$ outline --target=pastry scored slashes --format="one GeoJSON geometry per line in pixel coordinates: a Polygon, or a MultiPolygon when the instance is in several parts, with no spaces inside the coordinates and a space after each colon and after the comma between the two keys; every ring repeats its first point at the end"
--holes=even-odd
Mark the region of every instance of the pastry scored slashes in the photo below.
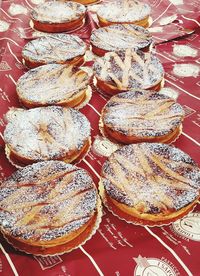
{"type": "Polygon", "coordinates": [[[30,70],[21,77],[16,84],[16,88],[17,94],[21,103],[27,108],[43,106],[52,105],[59,105],[73,107],[81,105],[87,97],[87,92],[89,88],[89,77],[86,72],[71,65],[48,64],[30,70]]]}
{"type": "Polygon", "coordinates": [[[26,164],[31,164],[38,161],[55,160],[61,160],[67,163],[75,163],[81,160],[87,152],[90,146],[90,124],[87,118],[83,114],[76,110],[71,108],[66,108],[55,106],[50,106],[48,107],[40,107],[28,110],[18,109],[11,109],[7,114],[8,123],[4,132],[4,138],[6,146],[6,151],[9,158],[15,165],[23,166],[26,164]]]}
{"type": "Polygon", "coordinates": [[[25,65],[30,68],[33,68],[50,63],[67,64],[79,65],[83,64],[84,60],[84,55],[86,51],[86,44],[78,36],[66,34],[53,34],[38,38],[27,43],[22,50],[22,59],[25,65]]]}
{"type": "Polygon", "coordinates": [[[49,32],[59,32],[70,31],[75,29],[83,25],[83,21],[85,17],[86,8],[82,5],[78,3],[69,1],[70,2],[52,1],[47,1],[37,6],[32,10],[30,15],[33,22],[34,28],[40,31],[49,32]]]}
{"type": "Polygon", "coordinates": [[[104,192],[102,192],[103,200],[108,207],[113,213],[126,221],[146,225],[154,225],[167,224],[182,217],[192,210],[197,203],[200,196],[200,170],[191,158],[187,154],[176,148],[165,144],[157,143],[141,143],[135,144],[127,145],[114,152],[104,164],[102,170],[101,177],[101,184],[104,188],[104,192]]]}
{"type": "Polygon", "coordinates": [[[65,252],[70,251],[89,239],[95,232],[100,222],[101,212],[101,207],[95,185],[91,177],[86,170],[77,167],[60,161],[46,161],[27,166],[15,172],[1,184],[0,195],[0,206],[1,210],[0,221],[0,229],[6,239],[16,248],[27,253],[38,255],[46,255],[61,254],[65,252]]]}
{"type": "Polygon", "coordinates": [[[142,90],[138,90],[134,91],[131,91],[118,94],[110,98],[110,99],[104,107],[101,114],[101,125],[100,127],[104,135],[114,142],[124,143],[126,144],[144,142],[157,142],[170,143],[176,139],[180,135],[182,123],[184,116],[184,111],[180,104],[176,103],[173,99],[154,91],[142,90]]]}
{"type": "Polygon", "coordinates": [[[122,50],[124,51],[128,48],[138,50],[148,51],[152,43],[152,39],[150,34],[148,30],[142,27],[136,25],[126,24],[116,24],[106,27],[97,29],[93,31],[90,39],[92,47],[92,50],[96,55],[101,56],[105,55],[105,53],[110,52],[114,52],[122,50]]]}
{"type": "Polygon", "coordinates": [[[128,49],[124,52],[110,52],[106,53],[104,57],[99,57],[95,62],[93,67],[95,76],[97,81],[96,85],[102,92],[106,94],[113,95],[118,93],[127,91],[133,89],[149,89],[157,91],[160,90],[164,76],[164,71],[161,63],[155,55],[151,53],[144,53],[140,51],[135,52],[134,50],[128,49]]]}
{"type": "Polygon", "coordinates": [[[138,25],[144,27],[149,27],[149,19],[151,11],[151,9],[149,5],[136,0],[121,0],[119,1],[115,1],[101,4],[96,11],[99,22],[99,25],[102,27],[117,23],[121,23],[122,24],[126,23],[138,25]]]}

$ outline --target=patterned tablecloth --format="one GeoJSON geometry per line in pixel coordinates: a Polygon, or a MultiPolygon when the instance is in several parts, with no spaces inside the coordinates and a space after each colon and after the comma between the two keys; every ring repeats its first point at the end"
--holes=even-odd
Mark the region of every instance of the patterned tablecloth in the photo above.
{"type": "MultiPolygon", "coordinates": [[[[184,218],[168,226],[150,228],[127,224],[115,217],[105,209],[101,225],[96,234],[84,245],[70,253],[61,256],[47,257],[37,257],[20,253],[7,244],[3,238],[0,247],[0,274],[7,276],[15,275],[30,276],[40,275],[57,276],[82,275],[152,275],[163,276],[168,275],[172,276],[179,275],[200,275],[199,263],[200,221],[200,208],[198,205],[194,211],[184,218]]],[[[200,0],[150,0],[146,1],[152,6],[152,25],[150,30],[155,41],[157,55],[162,62],[165,70],[165,86],[162,92],[177,98],[178,102],[185,108],[186,116],[183,125],[183,132],[179,139],[175,142],[175,146],[183,150],[190,155],[195,161],[200,163],[199,147],[200,143],[200,63],[200,25],[199,20],[200,0]]],[[[31,39],[41,34],[32,30],[29,25],[29,12],[35,4],[39,4],[42,0],[26,0],[4,1],[0,2],[0,133],[2,133],[5,126],[3,116],[11,106],[19,107],[15,89],[15,84],[17,80],[26,70],[21,62],[21,49],[31,39]]],[[[110,145],[101,141],[98,126],[100,112],[107,99],[97,93],[93,87],[93,95],[89,103],[81,110],[91,122],[92,128],[92,140],[97,139],[100,151],[110,151],[110,145]]],[[[92,175],[96,184],[98,183],[100,170],[105,159],[97,154],[97,150],[93,146],[88,155],[79,165],[89,171],[92,175]]],[[[85,25],[75,33],[89,43],[90,34],[92,29],[97,27],[94,14],[90,11],[87,15],[85,25]]],[[[16,170],[7,160],[4,154],[4,142],[0,137],[0,178],[6,177],[16,170]]],[[[90,55],[88,51],[85,67],[91,66],[90,55]]],[[[95,9],[90,5],[89,10],[95,9]]]]}

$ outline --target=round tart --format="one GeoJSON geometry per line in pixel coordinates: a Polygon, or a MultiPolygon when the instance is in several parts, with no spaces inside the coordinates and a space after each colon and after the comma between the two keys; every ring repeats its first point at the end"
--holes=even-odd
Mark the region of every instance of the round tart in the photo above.
{"type": "Polygon", "coordinates": [[[136,25],[126,24],[114,24],[116,25],[111,25],[107,27],[97,29],[92,32],[91,39],[92,50],[95,55],[101,56],[105,55],[105,53],[109,52],[124,51],[129,48],[131,49],[138,50],[148,51],[153,42],[148,30],[142,27],[136,25]]]}
{"type": "Polygon", "coordinates": [[[134,50],[128,49],[125,52],[121,51],[117,53],[111,52],[106,53],[104,57],[98,58],[95,62],[93,67],[94,69],[94,74],[97,80],[96,86],[104,93],[107,94],[112,95],[134,89],[149,89],[157,91],[160,90],[162,83],[164,79],[164,71],[161,63],[155,55],[151,53],[144,53],[140,51],[135,52],[134,50]]]}
{"type": "Polygon", "coordinates": [[[108,3],[100,4],[96,12],[99,21],[99,25],[102,27],[117,23],[123,24],[125,23],[138,25],[144,27],[149,27],[149,19],[151,11],[151,9],[149,5],[136,0],[121,0],[119,1],[115,1],[108,3]]]}
{"type": "Polygon", "coordinates": [[[32,10],[30,15],[33,22],[34,28],[40,31],[47,32],[59,32],[70,31],[79,27],[83,25],[83,21],[85,17],[85,13],[86,9],[83,5],[75,2],[47,1],[37,6],[32,10]]]}
{"type": "Polygon", "coordinates": [[[76,110],[71,108],[66,108],[55,106],[50,106],[46,107],[40,107],[28,110],[18,109],[10,110],[7,115],[8,124],[7,125],[4,132],[4,138],[9,159],[16,165],[23,166],[26,164],[31,164],[38,161],[55,160],[61,160],[67,163],[72,163],[79,162],[87,152],[90,146],[90,124],[87,118],[83,114],[76,110]]]}
{"type": "Polygon", "coordinates": [[[65,163],[60,161],[46,161],[27,166],[22,169],[15,172],[1,184],[0,195],[0,204],[1,212],[0,219],[1,231],[6,239],[16,248],[27,253],[38,255],[48,255],[61,254],[76,248],[87,240],[93,235],[100,223],[101,207],[95,185],[91,177],[86,170],[65,163]]]}
{"type": "Polygon", "coordinates": [[[142,143],[140,144],[133,144],[124,146],[120,149],[114,152],[104,164],[102,169],[101,178],[101,185],[103,185],[101,192],[104,202],[111,211],[120,218],[133,223],[144,225],[151,225],[151,226],[170,223],[182,217],[192,210],[197,203],[200,196],[200,170],[191,158],[187,154],[176,148],[165,144],[155,143],[142,143]]]}
{"type": "Polygon", "coordinates": [[[23,49],[22,52],[23,63],[29,68],[33,68],[50,63],[67,64],[77,65],[81,65],[84,61],[84,55],[86,51],[86,45],[78,36],[66,34],[53,34],[45,37],[41,37],[31,41],[26,44],[23,49]]]}
{"type": "Polygon", "coordinates": [[[78,68],[71,65],[48,64],[30,70],[21,77],[18,81],[16,86],[17,94],[21,103],[28,108],[51,105],[59,105],[73,107],[81,105],[85,100],[87,96],[87,92],[89,88],[89,78],[88,74],[84,71],[78,68]]]}
{"type": "Polygon", "coordinates": [[[111,98],[104,107],[101,114],[101,122],[102,124],[101,128],[104,135],[113,141],[126,144],[144,142],[155,142],[170,143],[176,139],[180,135],[182,123],[184,116],[184,111],[180,104],[176,103],[173,99],[153,91],[139,90],[121,93],[116,95],[111,98]]]}

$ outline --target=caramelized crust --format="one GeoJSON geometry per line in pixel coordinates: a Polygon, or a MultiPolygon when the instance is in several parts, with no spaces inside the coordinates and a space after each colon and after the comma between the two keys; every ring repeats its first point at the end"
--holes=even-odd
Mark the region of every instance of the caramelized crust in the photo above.
{"type": "Polygon", "coordinates": [[[77,2],[83,4],[84,5],[93,4],[99,2],[99,0],[72,0],[73,2],[77,2]]]}
{"type": "Polygon", "coordinates": [[[44,106],[51,105],[60,105],[65,106],[74,107],[81,104],[85,99],[89,83],[89,78],[86,72],[71,65],[48,64],[34,69],[30,70],[21,77],[16,84],[16,88],[17,94],[22,105],[28,108],[44,106]]]}
{"type": "Polygon", "coordinates": [[[83,57],[85,53],[86,49],[86,45],[78,36],[65,34],[54,34],[38,38],[27,43],[24,47],[22,51],[22,57],[25,65],[30,68],[34,68],[38,66],[43,65],[50,63],[66,64],[81,65],[84,61],[83,57]]]}
{"type": "Polygon", "coordinates": [[[101,177],[101,181],[104,187],[108,206],[115,213],[123,219],[130,221],[140,221],[141,224],[145,224],[157,225],[171,222],[178,218],[180,218],[190,211],[198,201],[200,194],[200,170],[191,158],[179,149],[164,144],[154,143],[143,143],[139,144],[134,144],[125,146],[114,152],[104,164],[102,170],[101,177]],[[113,210],[120,210],[117,213],[113,210]]]}
{"type": "Polygon", "coordinates": [[[137,91],[133,91],[122,93],[112,97],[107,103],[103,109],[101,118],[104,135],[116,142],[128,144],[142,142],[156,142],[171,143],[180,133],[180,129],[184,116],[184,111],[180,104],[176,103],[173,99],[153,91],[139,90],[137,91]]]}
{"type": "Polygon", "coordinates": [[[20,164],[29,164],[40,161],[47,160],[62,160],[68,163],[72,163],[79,161],[88,150],[90,146],[90,124],[86,117],[83,114],[76,110],[71,108],[65,108],[53,106],[45,107],[24,110],[20,109],[8,111],[14,113],[9,119],[9,113],[8,115],[9,121],[5,129],[4,134],[5,142],[10,152],[11,160],[18,160],[20,164]]]}
{"type": "Polygon", "coordinates": [[[78,245],[90,235],[96,223],[98,210],[98,200],[97,191],[92,179],[86,170],[58,161],[42,162],[29,166],[17,171],[2,183],[0,191],[1,225],[1,231],[5,236],[15,247],[28,253],[39,254],[43,255],[61,253],[71,249],[78,245]]]}
{"type": "Polygon", "coordinates": [[[122,0],[116,2],[104,3],[100,5],[96,12],[99,20],[99,25],[102,27],[109,26],[109,25],[117,23],[122,24],[132,24],[139,25],[143,27],[147,27],[149,26],[148,22],[149,16],[151,12],[150,6],[147,4],[142,3],[136,0],[122,0]]]}
{"type": "Polygon", "coordinates": [[[41,4],[37,6],[32,10],[31,14],[31,18],[33,22],[34,26],[34,28],[40,31],[49,32],[62,32],[71,30],[75,29],[79,27],[83,24],[83,20],[85,16],[85,12],[86,10],[84,6],[75,2],[67,2],[53,1],[49,1],[41,4]]]}
{"type": "Polygon", "coordinates": [[[159,60],[156,56],[150,53],[144,53],[140,51],[134,52],[134,50],[128,49],[124,52],[123,51],[117,53],[113,52],[106,53],[104,57],[98,58],[94,64],[93,69],[94,67],[95,76],[97,80],[97,87],[101,89],[104,93],[109,94],[115,94],[133,89],[152,89],[157,91],[161,86],[163,79],[164,75],[164,71],[162,65],[159,60]]]}
{"type": "Polygon", "coordinates": [[[149,31],[139,26],[128,24],[119,25],[121,24],[116,24],[106,27],[97,29],[93,31],[90,39],[92,47],[92,51],[99,56],[103,56],[107,51],[113,52],[120,51],[120,50],[124,51],[129,48],[132,49],[137,50],[139,49],[147,51],[152,43],[152,39],[150,35],[149,31]]]}

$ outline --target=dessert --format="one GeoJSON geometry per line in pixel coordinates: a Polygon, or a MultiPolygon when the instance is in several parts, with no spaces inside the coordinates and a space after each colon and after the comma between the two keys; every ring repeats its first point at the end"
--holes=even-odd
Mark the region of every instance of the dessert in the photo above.
{"type": "Polygon", "coordinates": [[[116,52],[121,50],[124,51],[129,48],[131,49],[138,50],[149,51],[151,45],[153,41],[148,30],[140,26],[129,24],[116,24],[106,27],[97,29],[93,31],[90,39],[93,53],[99,56],[103,56],[108,52],[116,52]]]}
{"type": "Polygon", "coordinates": [[[51,105],[59,105],[71,107],[75,107],[79,106],[86,100],[87,96],[87,92],[89,88],[89,78],[88,74],[84,71],[72,65],[48,64],[29,70],[28,72],[21,76],[16,85],[16,89],[18,97],[23,106],[28,108],[51,105]]]}
{"type": "Polygon", "coordinates": [[[177,148],[165,144],[157,143],[142,143],[138,144],[133,144],[124,146],[120,149],[114,152],[103,165],[101,176],[101,192],[104,202],[111,211],[120,218],[133,223],[152,226],[170,223],[182,217],[192,210],[199,200],[200,194],[200,170],[192,159],[185,153],[177,148]]]}
{"type": "Polygon", "coordinates": [[[53,160],[61,160],[67,163],[74,163],[80,161],[87,152],[90,146],[90,124],[87,118],[83,114],[76,110],[71,108],[65,108],[57,106],[49,106],[47,107],[40,107],[28,110],[18,109],[12,109],[6,114],[8,122],[4,131],[4,137],[7,155],[10,161],[19,166],[23,166],[29,164],[40,161],[53,160]]]}
{"type": "Polygon", "coordinates": [[[127,144],[143,142],[153,142],[170,143],[174,141],[180,134],[182,126],[182,122],[184,117],[184,111],[180,104],[176,103],[173,99],[154,91],[140,90],[131,91],[118,94],[110,98],[110,99],[104,107],[101,114],[101,130],[106,137],[115,142],[127,144]]]}
{"type": "Polygon", "coordinates": [[[86,10],[84,6],[78,3],[69,1],[70,2],[54,1],[47,1],[37,6],[31,11],[30,15],[33,23],[33,27],[37,30],[45,32],[59,32],[70,31],[75,29],[83,25],[83,21],[85,17],[86,10]]]}
{"type": "Polygon", "coordinates": [[[101,4],[96,11],[99,22],[99,25],[102,27],[117,23],[123,24],[125,23],[138,25],[144,27],[149,27],[149,19],[151,11],[151,9],[149,5],[136,0],[118,0],[120,1],[115,1],[101,4]]]}
{"type": "Polygon", "coordinates": [[[72,1],[80,3],[84,5],[94,4],[100,1],[98,0],[72,0],[72,1]]]}
{"type": "Polygon", "coordinates": [[[47,255],[62,254],[76,248],[87,240],[93,235],[100,223],[101,211],[101,207],[95,185],[91,177],[86,170],[77,167],[60,161],[46,161],[27,166],[15,172],[1,184],[0,195],[0,206],[1,210],[0,221],[0,229],[6,239],[10,243],[16,248],[27,253],[38,255],[47,255]]]}
{"type": "Polygon", "coordinates": [[[164,79],[164,71],[162,65],[159,60],[154,54],[150,53],[144,53],[140,51],[135,52],[134,50],[128,49],[125,52],[121,51],[117,53],[111,52],[106,53],[104,57],[97,58],[95,62],[93,67],[94,71],[94,75],[97,81],[96,85],[103,93],[107,94],[112,95],[134,89],[149,89],[159,91],[161,87],[162,83],[164,79]]]}
{"type": "Polygon", "coordinates": [[[86,45],[78,36],[66,34],[53,34],[38,38],[27,43],[24,47],[22,51],[22,59],[24,64],[29,68],[33,68],[50,63],[66,64],[79,65],[84,64],[84,55],[86,51],[86,45]]]}

